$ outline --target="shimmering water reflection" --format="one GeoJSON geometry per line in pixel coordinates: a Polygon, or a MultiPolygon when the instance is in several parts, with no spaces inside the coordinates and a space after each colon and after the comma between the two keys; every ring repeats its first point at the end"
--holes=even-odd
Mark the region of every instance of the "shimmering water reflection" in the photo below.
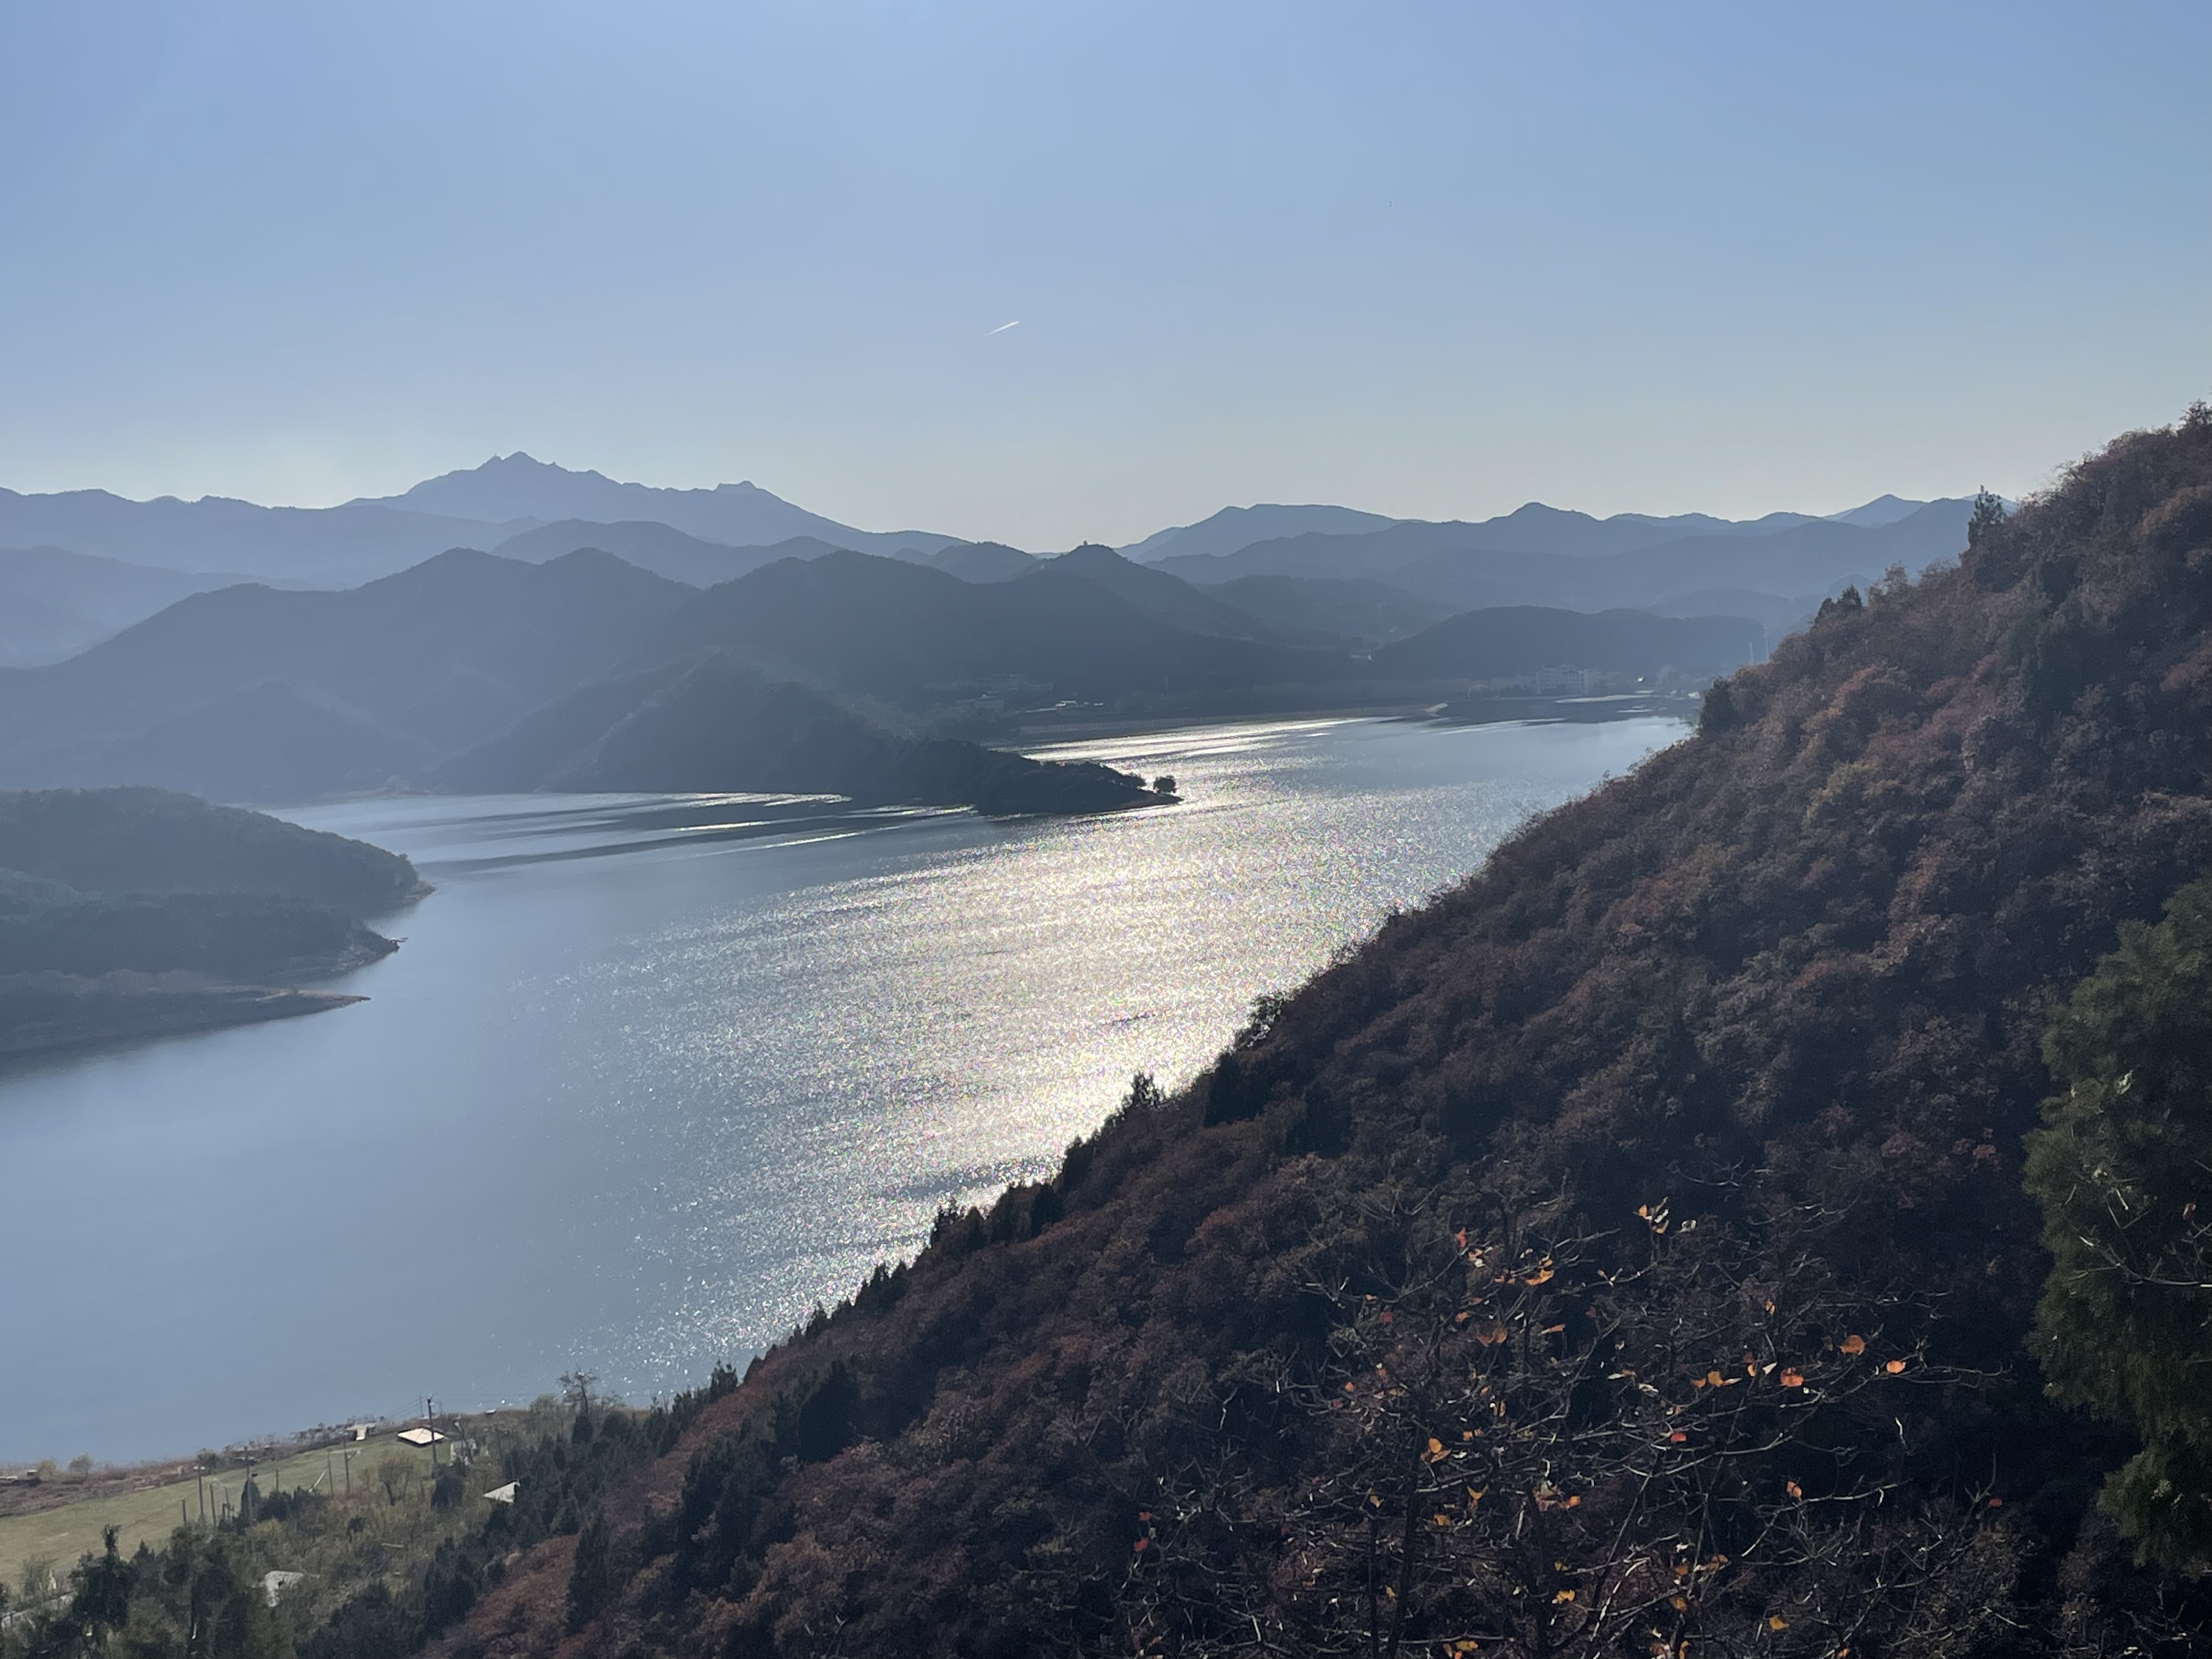
{"type": "Polygon", "coordinates": [[[459,1407],[526,1397],[576,1365],[635,1398],[684,1385],[720,1358],[742,1358],[924,1237],[936,1208],[1042,1172],[1112,1107],[1133,1071],[1187,1078],[1215,1052],[1261,991],[1291,986],[1382,917],[1469,871],[1509,829],[1681,735],[1674,723],[1459,728],[1340,720],[1217,728],[1070,746],[1055,752],[1178,777],[1187,804],[1097,819],[989,821],[965,812],[856,812],[823,798],[516,797],[371,800],[289,815],[409,853],[439,891],[389,923],[405,948],[343,982],[372,1000],[341,1012],[38,1065],[0,1076],[0,1457],[159,1455],[438,1396],[459,1407]]]}

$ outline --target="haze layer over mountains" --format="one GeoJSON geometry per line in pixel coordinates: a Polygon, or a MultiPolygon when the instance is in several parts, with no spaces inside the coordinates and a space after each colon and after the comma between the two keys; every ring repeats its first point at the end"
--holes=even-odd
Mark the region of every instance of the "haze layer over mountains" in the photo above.
{"type": "Polygon", "coordinates": [[[0,787],[155,782],[239,800],[285,800],[398,785],[488,788],[651,775],[663,788],[791,787],[738,775],[791,745],[714,746],[715,696],[807,730],[842,732],[853,793],[1026,799],[983,763],[902,744],[1007,736],[1006,715],[1060,705],[1133,719],[1407,705],[1566,665],[1632,685],[1687,689],[1762,656],[1832,592],[1958,553],[1970,503],[1878,501],[1837,518],[1591,517],[1534,504],[1478,524],[1395,520],[1331,505],[1234,507],[1116,550],[1092,544],[1054,556],[927,532],[865,532],[807,512],[749,483],[662,490],[512,456],[428,481],[399,495],[315,510],[216,500],[134,502],[98,490],[37,497],[0,490],[0,787]],[[670,746],[672,731],[699,734],[696,774],[670,746]],[[615,750],[657,732],[651,764],[615,750]],[[682,719],[622,701],[680,698],[682,719]]]}

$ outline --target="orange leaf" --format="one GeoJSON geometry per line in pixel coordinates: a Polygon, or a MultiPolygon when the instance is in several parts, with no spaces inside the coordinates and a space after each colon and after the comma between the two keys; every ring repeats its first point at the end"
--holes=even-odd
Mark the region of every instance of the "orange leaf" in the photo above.
{"type": "Polygon", "coordinates": [[[1773,1615],[1769,1618],[1767,1624],[1771,1631],[1779,1632],[1788,1628],[1787,1621],[1778,1615],[1773,1615]]]}
{"type": "Polygon", "coordinates": [[[1670,1433],[1668,1437],[1669,1443],[1678,1444],[1686,1443],[1687,1437],[1686,1432],[1676,1431],[1670,1433]]]}
{"type": "Polygon", "coordinates": [[[1793,1499],[1802,1499],[1803,1496],[1802,1488],[1793,1479],[1785,1482],[1785,1489],[1789,1496],[1793,1499]]]}
{"type": "Polygon", "coordinates": [[[1893,1359],[1886,1363],[1884,1369],[1888,1375],[1898,1375],[1903,1373],[1906,1368],[1905,1362],[1901,1359],[1893,1359]]]}
{"type": "Polygon", "coordinates": [[[1847,1355],[1856,1356],[1865,1352],[1866,1344],[1863,1336],[1855,1334],[1847,1336],[1839,1346],[1839,1351],[1847,1355]]]}
{"type": "Polygon", "coordinates": [[[1141,1553],[1148,1547],[1150,1540],[1145,1538],[1139,1538],[1133,1541],[1133,1548],[1134,1552],[1141,1553]]]}
{"type": "Polygon", "coordinates": [[[1804,1386],[1804,1379],[1802,1374],[1792,1367],[1784,1370],[1780,1378],[1781,1385],[1786,1388],[1801,1388],[1804,1386]]]}

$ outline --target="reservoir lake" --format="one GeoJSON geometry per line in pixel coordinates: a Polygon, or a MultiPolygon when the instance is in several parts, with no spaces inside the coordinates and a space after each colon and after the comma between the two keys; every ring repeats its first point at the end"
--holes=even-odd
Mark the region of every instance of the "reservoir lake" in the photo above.
{"type": "Polygon", "coordinates": [[[408,854],[437,891],[376,926],[405,942],[397,954],[331,983],[369,1001],[301,1018],[15,1063],[0,1071],[0,1460],[156,1457],[350,1418],[524,1401],[579,1368],[638,1403],[700,1381],[718,1359],[738,1364],[925,1239],[936,1211],[1053,1171],[1067,1142],[1097,1127],[1140,1070],[1179,1085],[1211,1060],[1262,992],[1290,988],[1383,919],[1467,874],[1511,830],[1686,734],[1674,721],[1449,726],[1364,720],[1224,726],[1030,750],[1176,777],[1184,804],[1094,818],[990,820],[966,811],[858,811],[836,801],[676,797],[384,797],[280,813],[408,854]]]}

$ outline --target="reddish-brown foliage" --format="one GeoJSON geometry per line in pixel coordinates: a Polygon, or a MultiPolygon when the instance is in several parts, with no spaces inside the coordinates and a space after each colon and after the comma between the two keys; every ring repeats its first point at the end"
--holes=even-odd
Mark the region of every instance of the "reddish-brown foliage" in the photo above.
{"type": "Polygon", "coordinates": [[[469,1652],[714,1655],[1356,1652],[1610,1653],[2084,1653],[2192,1639],[2182,1590],[2129,1570],[2088,1509],[2098,1478],[2125,1449],[2047,1405],[2021,1346],[2045,1264],[2018,1179],[2021,1140],[2046,1088],[2036,1044],[2052,1000],[2212,856],[2212,422],[2121,439],[1947,568],[1829,611],[1710,703],[1705,732],[1517,836],[1474,878],[1314,979],[1182,1097],[1134,1099],[1044,1188],[1015,1189],[988,1216],[948,1217],[924,1256],[769,1357],[608,1510],[626,1587],[582,1635],[565,1638],[556,1572],[516,1577],[453,1639],[469,1652]]]}

